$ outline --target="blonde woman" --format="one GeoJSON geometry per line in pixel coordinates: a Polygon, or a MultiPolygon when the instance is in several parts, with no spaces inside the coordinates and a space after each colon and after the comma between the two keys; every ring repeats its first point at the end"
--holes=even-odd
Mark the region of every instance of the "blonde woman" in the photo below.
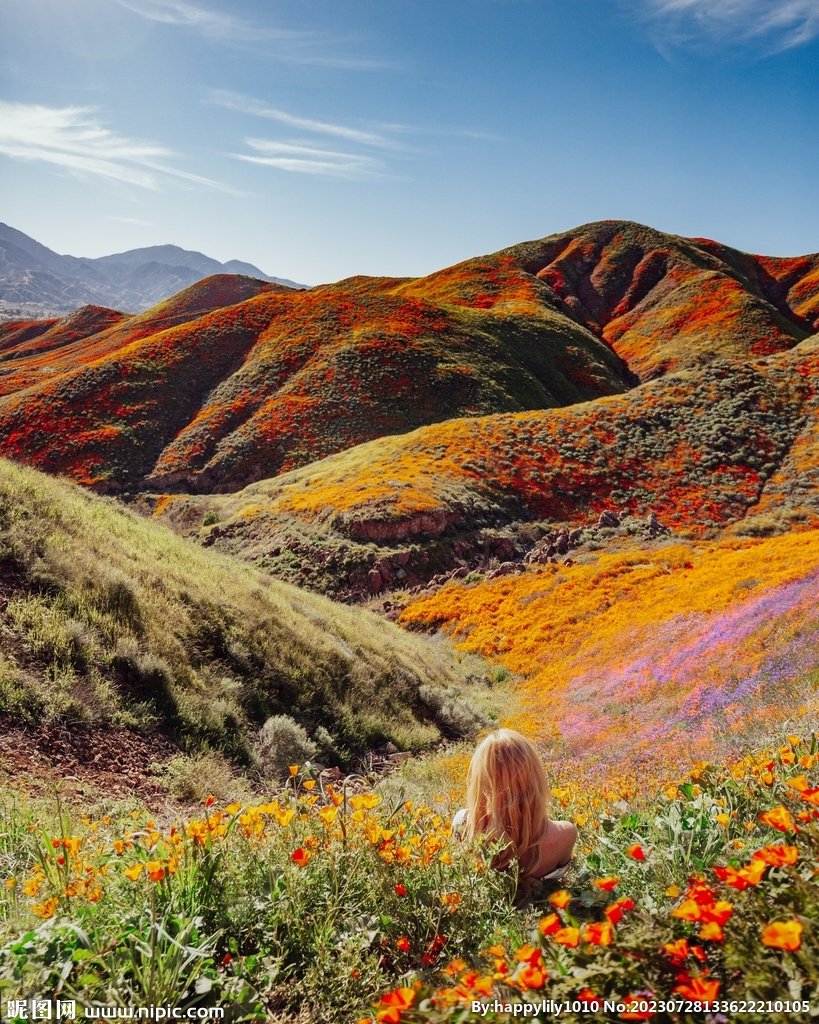
{"type": "Polygon", "coordinates": [[[577,835],[576,825],[568,821],[552,820],[548,815],[549,792],[544,770],[533,745],[518,731],[503,728],[489,733],[478,746],[472,758],[467,776],[466,808],[458,812],[453,821],[453,828],[462,831],[466,838],[482,836],[491,840],[505,840],[507,844],[494,858],[492,866],[501,871],[517,858],[519,867],[519,896],[528,894],[532,881],[563,876],[568,868],[577,835]]]}

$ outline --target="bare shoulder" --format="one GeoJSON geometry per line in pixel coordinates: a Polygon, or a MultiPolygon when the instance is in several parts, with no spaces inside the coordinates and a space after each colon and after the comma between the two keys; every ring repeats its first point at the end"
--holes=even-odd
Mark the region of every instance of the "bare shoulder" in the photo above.
{"type": "Polygon", "coordinates": [[[570,821],[549,819],[546,835],[542,841],[542,850],[544,859],[543,874],[568,862],[570,859],[577,836],[577,827],[570,821]]]}

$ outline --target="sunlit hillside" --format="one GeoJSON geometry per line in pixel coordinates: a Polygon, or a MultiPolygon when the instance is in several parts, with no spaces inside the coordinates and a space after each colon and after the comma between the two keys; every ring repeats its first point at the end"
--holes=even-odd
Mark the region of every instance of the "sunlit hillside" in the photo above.
{"type": "Polygon", "coordinates": [[[550,285],[570,314],[606,340],[643,380],[671,370],[702,365],[718,358],[750,358],[786,349],[819,329],[819,255],[791,258],[773,258],[746,254],[707,239],[684,239],[628,222],[600,222],[539,241],[515,246],[503,252],[527,272],[550,285]]]}
{"type": "Polygon", "coordinates": [[[434,715],[418,696],[419,686],[459,687],[467,674],[442,644],[429,644],[361,609],[350,609],[315,594],[305,594],[178,537],[170,531],[78,487],[0,459],[0,711],[16,722],[156,730],[188,749],[216,749],[249,766],[258,731],[269,716],[289,715],[313,735],[320,724],[326,753],[337,761],[390,740],[403,748],[420,747],[441,737],[434,715]]]}
{"type": "MultiPolygon", "coordinates": [[[[700,371],[681,371],[619,395],[565,408],[447,421],[395,437],[383,438],[227,496],[165,496],[152,503],[151,510],[181,530],[255,562],[274,574],[327,592],[366,587],[366,570],[399,557],[413,584],[460,564],[464,551],[491,548],[498,529],[508,536],[495,554],[522,559],[539,535],[528,524],[585,528],[605,511],[644,518],[653,513],[665,527],[699,537],[721,531],[761,536],[814,526],[819,520],[819,344],[809,339],[789,351],[749,363],[716,363],[700,371]]],[[[402,588],[400,573],[391,588],[402,588]]]]}
{"type": "Polygon", "coordinates": [[[61,321],[10,323],[0,326],[0,453],[102,489],[225,492],[293,469],[370,440],[453,418],[562,407],[624,392],[643,381],[680,369],[699,373],[719,359],[749,361],[791,349],[815,332],[819,313],[819,256],[784,259],[751,256],[707,240],[683,239],[628,222],[610,221],[521,245],[414,280],[357,278],[302,291],[228,274],[207,279],[133,318],[91,306],[61,321]]]}
{"type": "Polygon", "coordinates": [[[416,600],[403,612],[401,622],[410,628],[443,629],[455,636],[460,648],[494,658],[520,677],[516,687],[523,711],[509,721],[542,745],[554,777],[576,794],[590,788],[599,792],[620,787],[655,792],[698,760],[713,762],[742,755],[781,729],[807,719],[815,721],[819,705],[819,532],[814,530],[772,538],[688,543],[668,538],[649,545],[634,543],[615,553],[584,553],[574,565],[531,566],[521,575],[474,583],[454,582],[436,594],[416,600]]]}
{"type": "Polygon", "coordinates": [[[113,313],[97,332],[88,313],[73,314],[67,321],[85,320],[88,326],[71,341],[67,323],[59,322],[33,340],[34,326],[7,324],[0,335],[0,453],[102,488],[173,486],[201,491],[228,490],[386,434],[396,434],[449,417],[564,405],[626,390],[635,382],[617,356],[588,330],[544,305],[495,311],[443,305],[410,295],[394,294],[395,280],[358,279],[308,291],[296,291],[242,278],[208,278],[146,314],[124,319],[113,313]]]}

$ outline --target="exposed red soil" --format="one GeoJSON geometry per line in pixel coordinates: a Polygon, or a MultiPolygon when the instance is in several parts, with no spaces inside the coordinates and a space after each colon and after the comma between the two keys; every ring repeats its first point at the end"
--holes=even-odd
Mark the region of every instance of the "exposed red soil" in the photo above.
{"type": "Polygon", "coordinates": [[[61,782],[61,790],[69,783],[68,789],[88,788],[100,795],[120,797],[135,795],[152,807],[166,804],[166,793],[151,766],[165,764],[181,752],[170,740],[159,734],[140,734],[131,730],[59,723],[34,726],[23,724],[0,711],[0,773],[15,779],[24,779],[29,790],[46,794],[61,782]]]}

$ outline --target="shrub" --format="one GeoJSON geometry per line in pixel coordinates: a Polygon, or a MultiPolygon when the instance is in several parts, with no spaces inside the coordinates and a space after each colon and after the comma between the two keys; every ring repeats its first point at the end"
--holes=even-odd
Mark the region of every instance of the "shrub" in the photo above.
{"type": "Polygon", "coordinates": [[[289,766],[294,764],[301,765],[315,757],[319,747],[308,736],[305,730],[286,714],[269,717],[259,732],[255,747],[260,770],[266,779],[287,778],[289,766]]]}
{"type": "Polygon", "coordinates": [[[472,737],[489,722],[482,711],[471,701],[462,697],[455,688],[442,688],[429,685],[419,687],[418,695],[422,703],[432,711],[436,724],[448,733],[463,738],[472,737]]]}
{"type": "Polygon", "coordinates": [[[171,794],[179,800],[195,802],[202,802],[211,795],[222,801],[229,800],[247,787],[239,780],[227,760],[218,752],[200,752],[189,757],[181,756],[173,759],[165,767],[164,783],[171,794]]]}

